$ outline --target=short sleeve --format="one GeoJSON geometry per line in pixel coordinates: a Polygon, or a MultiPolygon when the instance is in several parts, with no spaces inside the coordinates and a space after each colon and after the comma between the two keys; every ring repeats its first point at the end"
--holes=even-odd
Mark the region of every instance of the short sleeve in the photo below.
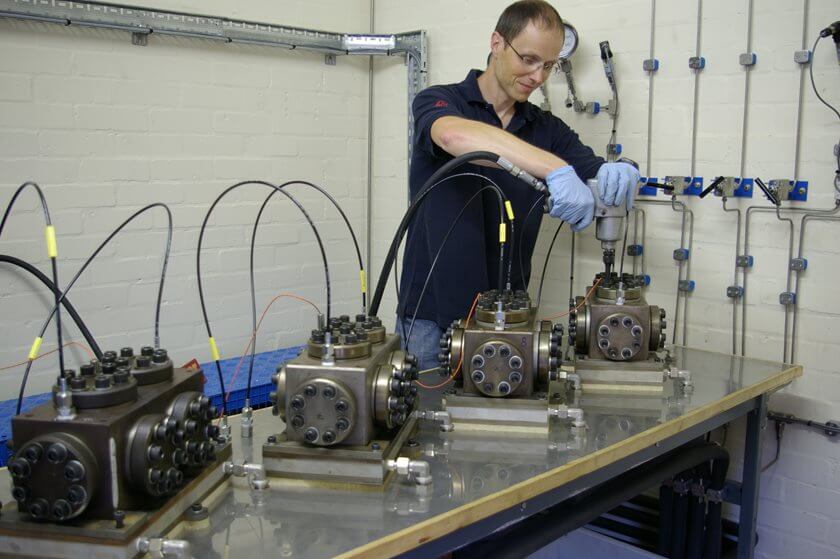
{"type": "Polygon", "coordinates": [[[415,132],[414,143],[417,148],[430,155],[436,157],[444,155],[443,151],[435,145],[431,137],[431,126],[439,118],[445,116],[456,116],[463,117],[463,113],[460,109],[456,96],[447,88],[438,86],[433,86],[422,91],[415,97],[412,108],[414,119],[415,132]]]}

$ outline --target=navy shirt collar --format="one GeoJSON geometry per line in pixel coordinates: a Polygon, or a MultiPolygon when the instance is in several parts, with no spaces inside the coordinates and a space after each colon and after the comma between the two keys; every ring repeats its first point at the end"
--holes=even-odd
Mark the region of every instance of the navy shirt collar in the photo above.
{"type": "MultiPolygon", "coordinates": [[[[457,86],[466,101],[471,104],[476,104],[490,108],[492,107],[483,97],[477,81],[478,77],[483,74],[483,71],[476,69],[472,69],[467,75],[465,79],[457,86]]],[[[537,107],[531,103],[527,102],[515,102],[514,106],[515,110],[514,117],[508,127],[508,131],[514,131],[523,125],[525,121],[533,121],[536,117],[537,107]]]]}

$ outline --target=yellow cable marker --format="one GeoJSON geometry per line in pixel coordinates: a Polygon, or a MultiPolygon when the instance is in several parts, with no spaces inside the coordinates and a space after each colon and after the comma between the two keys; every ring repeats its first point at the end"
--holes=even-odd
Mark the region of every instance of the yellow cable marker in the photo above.
{"type": "Polygon", "coordinates": [[[500,222],[499,233],[499,242],[501,243],[505,243],[506,241],[506,229],[505,224],[503,221],[501,224],[500,222]]]}
{"type": "Polygon", "coordinates": [[[36,337],[31,347],[28,358],[31,361],[35,360],[38,356],[41,345],[44,340],[40,337],[36,337]]]}
{"type": "Polygon", "coordinates": [[[54,226],[50,225],[45,227],[45,236],[47,248],[48,258],[57,258],[57,246],[56,235],[54,226]]]}
{"type": "Polygon", "coordinates": [[[505,203],[505,207],[506,211],[509,221],[514,221],[514,214],[510,200],[506,200],[505,203]]]}
{"type": "Polygon", "coordinates": [[[220,356],[219,351],[215,341],[214,337],[209,337],[209,343],[212,357],[214,361],[220,361],[220,356]]]}
{"type": "Polygon", "coordinates": [[[360,270],[359,275],[360,273],[360,277],[361,291],[362,293],[366,293],[366,274],[365,270],[360,270]]]}

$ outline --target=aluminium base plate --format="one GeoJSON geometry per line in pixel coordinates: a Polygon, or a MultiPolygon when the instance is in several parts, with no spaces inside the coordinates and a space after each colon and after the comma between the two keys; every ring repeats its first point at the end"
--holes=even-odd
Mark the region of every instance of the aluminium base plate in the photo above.
{"type": "Polygon", "coordinates": [[[513,432],[546,431],[548,427],[548,399],[544,393],[537,393],[530,397],[520,398],[493,398],[463,393],[460,388],[453,394],[446,394],[443,400],[443,408],[449,413],[456,430],[461,431],[466,429],[483,430],[491,429],[497,431],[513,432]]]}
{"type": "Polygon", "coordinates": [[[179,521],[185,512],[224,480],[223,464],[232,456],[231,444],[227,443],[216,449],[216,461],[169,499],[158,509],[149,511],[136,511],[126,510],[123,526],[117,529],[114,520],[87,520],[71,521],[64,524],[51,524],[30,520],[28,515],[17,512],[17,502],[4,504],[0,518],[0,557],[44,557],[58,559],[77,559],[81,557],[95,557],[105,559],[129,559],[137,556],[136,541],[140,536],[157,536],[179,521]]]}
{"type": "Polygon", "coordinates": [[[275,436],[276,442],[264,444],[262,448],[262,462],[268,475],[280,477],[368,485],[384,485],[391,473],[385,466],[386,461],[396,459],[404,446],[417,429],[417,419],[411,416],[392,439],[379,439],[363,446],[347,446],[325,447],[313,446],[297,441],[289,441],[283,433],[275,436]]]}
{"type": "Polygon", "coordinates": [[[650,359],[642,361],[618,362],[594,359],[579,359],[575,364],[575,370],[581,381],[581,388],[583,392],[609,392],[658,394],[663,393],[665,376],[663,363],[650,359]]]}

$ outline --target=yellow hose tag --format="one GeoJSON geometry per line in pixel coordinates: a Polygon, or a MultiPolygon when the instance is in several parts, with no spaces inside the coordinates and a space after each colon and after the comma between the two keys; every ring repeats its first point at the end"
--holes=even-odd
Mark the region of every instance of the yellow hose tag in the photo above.
{"type": "Polygon", "coordinates": [[[45,228],[45,236],[47,248],[48,258],[57,258],[57,246],[56,235],[54,226],[50,225],[45,228]]]}
{"type": "Polygon", "coordinates": [[[505,243],[506,241],[506,229],[505,224],[503,221],[501,224],[500,222],[499,233],[499,242],[501,243],[505,243]]]}
{"type": "Polygon", "coordinates": [[[366,286],[367,288],[366,279],[366,273],[364,270],[360,270],[360,277],[361,291],[362,293],[366,293],[366,286]]]}
{"type": "Polygon", "coordinates": [[[220,356],[219,351],[215,341],[214,337],[209,337],[209,343],[212,357],[214,361],[220,361],[220,356]]]}
{"type": "Polygon", "coordinates": [[[509,200],[505,201],[505,207],[506,211],[509,221],[514,221],[514,213],[512,207],[512,206],[509,200]]]}
{"type": "Polygon", "coordinates": [[[28,358],[31,361],[35,360],[38,357],[41,345],[44,340],[40,337],[36,337],[31,347],[28,358]]]}

